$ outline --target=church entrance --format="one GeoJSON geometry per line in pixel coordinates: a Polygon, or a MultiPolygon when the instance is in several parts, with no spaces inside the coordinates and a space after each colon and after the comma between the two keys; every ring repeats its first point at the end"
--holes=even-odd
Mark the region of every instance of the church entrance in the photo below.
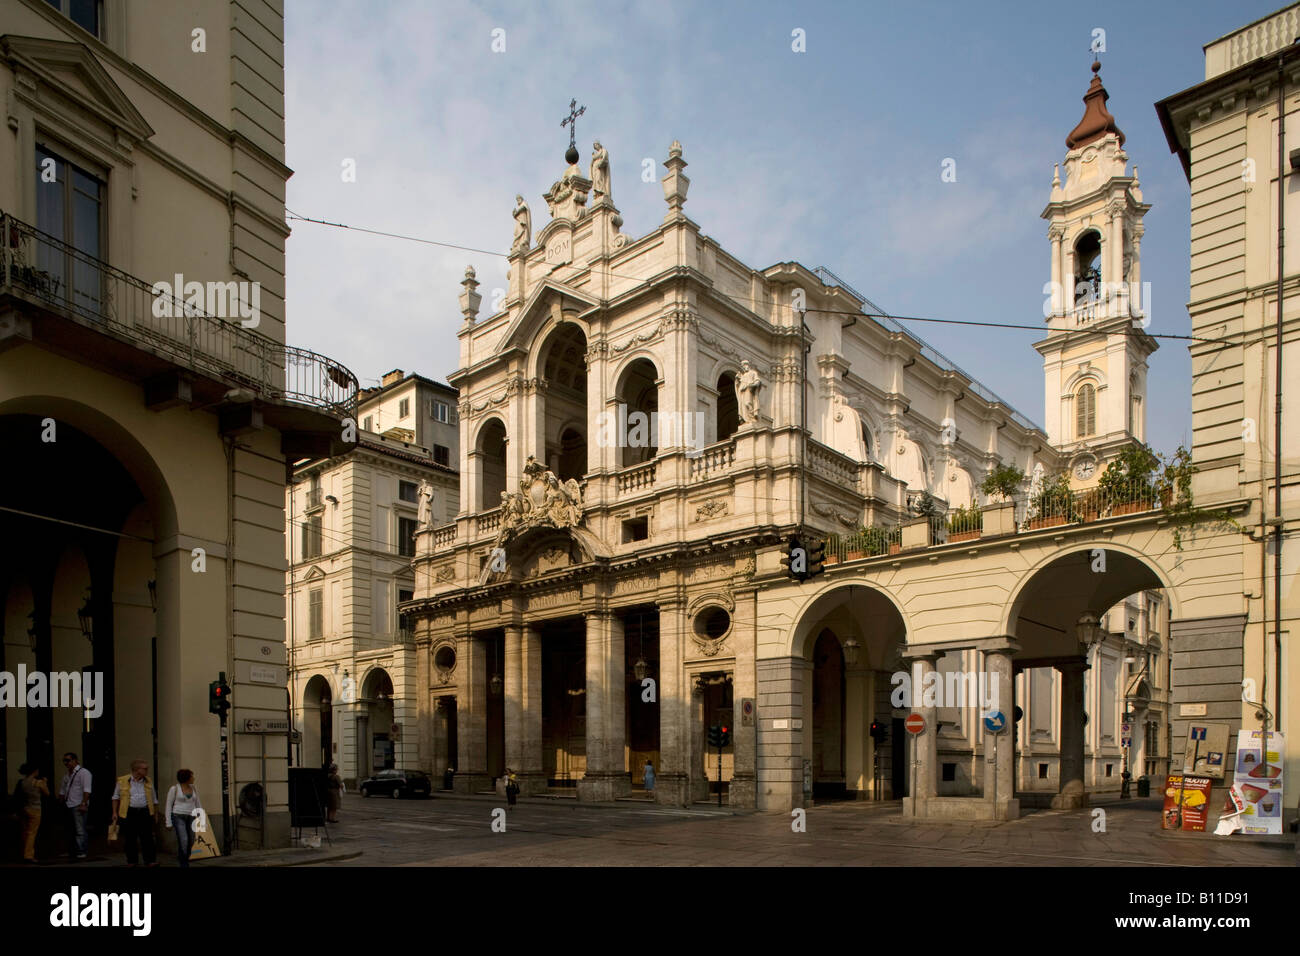
{"type": "Polygon", "coordinates": [[[657,607],[631,609],[624,615],[625,657],[628,680],[625,697],[627,716],[625,749],[627,754],[626,768],[630,770],[632,787],[644,787],[646,762],[650,762],[656,773],[660,772],[659,729],[660,724],[659,685],[659,617],[657,607]]]}
{"type": "Polygon", "coordinates": [[[542,728],[543,770],[549,787],[573,789],[586,770],[586,635],[584,619],[579,617],[547,622],[542,626],[542,728]]]}

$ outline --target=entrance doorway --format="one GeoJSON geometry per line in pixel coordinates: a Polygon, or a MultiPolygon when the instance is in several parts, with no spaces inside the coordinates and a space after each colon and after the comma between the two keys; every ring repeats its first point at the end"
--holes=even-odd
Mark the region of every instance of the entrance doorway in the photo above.
{"type": "Polygon", "coordinates": [[[549,787],[572,788],[586,773],[586,671],[585,622],[580,618],[545,623],[542,630],[542,726],[543,768],[549,787]]]}
{"type": "Polygon", "coordinates": [[[839,639],[829,628],[821,632],[814,646],[813,663],[813,794],[815,799],[843,799],[846,795],[845,768],[845,676],[844,657],[839,639]]]}

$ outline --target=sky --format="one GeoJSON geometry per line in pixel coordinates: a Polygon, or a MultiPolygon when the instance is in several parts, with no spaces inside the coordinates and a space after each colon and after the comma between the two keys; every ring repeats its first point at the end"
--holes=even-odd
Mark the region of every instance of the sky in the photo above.
{"type": "MultiPolygon", "coordinates": [[[[1042,214],[1066,136],[1082,116],[1095,29],[1105,30],[1101,75],[1147,203],[1141,269],[1150,290],[1151,334],[1188,334],[1189,189],[1178,159],[1169,152],[1153,103],[1204,80],[1203,44],[1278,9],[1282,1],[1095,3],[706,3],[672,0],[473,3],[433,0],[291,0],[286,5],[287,207],[296,215],[467,247],[466,251],[295,221],[287,247],[288,340],[345,363],[368,386],[394,367],[444,381],[458,364],[459,294],[466,264],[476,267],[486,317],[494,288],[504,288],[515,194],[522,193],[533,209],[534,232],[548,221],[542,195],[563,171],[569,133],[559,125],[574,97],[587,108],[576,124],[583,169],[596,139],[610,155],[612,195],[632,239],[656,229],[666,212],[660,181],[671,142],[681,140],[691,185],[684,212],[725,249],[756,270],[784,260],[828,268],[891,314],[981,322],[1040,323],[1051,251],[1042,214]],[[951,159],[957,180],[943,182],[944,161],[951,159]]],[[[1044,387],[1036,331],[912,323],[907,326],[1038,424],[1043,422],[1044,387]]],[[[1148,376],[1147,439],[1160,452],[1190,441],[1190,365],[1185,342],[1161,339],[1148,376]]]]}

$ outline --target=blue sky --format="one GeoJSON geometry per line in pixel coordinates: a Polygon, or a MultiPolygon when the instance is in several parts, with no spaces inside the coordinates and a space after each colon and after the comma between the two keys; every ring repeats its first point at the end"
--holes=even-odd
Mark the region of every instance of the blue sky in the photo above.
{"type": "MultiPolygon", "coordinates": [[[[285,7],[288,208],[301,215],[501,252],[511,244],[513,196],[524,193],[539,229],[547,217],[541,195],[563,170],[567,133],[559,125],[573,96],[588,108],[577,124],[584,167],[595,138],[611,153],[613,197],[632,237],[655,229],[666,211],[658,179],[671,141],[681,140],[692,186],[685,212],[730,252],[755,269],[786,260],[828,267],[891,313],[988,322],[1039,323],[1050,252],[1042,212],[1066,136],[1082,115],[1093,29],[1106,30],[1102,77],[1150,210],[1142,246],[1142,279],[1151,283],[1152,333],[1187,334],[1189,192],[1178,159],[1169,152],[1152,104],[1204,79],[1203,44],[1281,7],[1281,2],[1035,4],[598,2],[464,3],[447,0],[291,0],[285,7]],[[941,182],[943,159],[956,160],[957,182],[941,182]],[[805,31],[806,53],[791,51],[794,29],[805,31]],[[641,182],[642,160],[654,159],[655,181],[641,182]],[[343,161],[355,160],[356,182],[343,182],[343,161]],[[492,52],[493,30],[504,30],[505,52],[492,52]]],[[[367,385],[394,366],[444,380],[456,366],[459,283],[467,263],[476,266],[485,296],[504,284],[505,259],[293,222],[287,265],[289,340],[345,362],[367,385]]],[[[1035,332],[915,324],[908,326],[1038,423],[1043,420],[1043,384],[1035,332]]],[[[1164,340],[1150,362],[1148,440],[1163,452],[1190,438],[1190,367],[1184,342],[1164,340]]]]}

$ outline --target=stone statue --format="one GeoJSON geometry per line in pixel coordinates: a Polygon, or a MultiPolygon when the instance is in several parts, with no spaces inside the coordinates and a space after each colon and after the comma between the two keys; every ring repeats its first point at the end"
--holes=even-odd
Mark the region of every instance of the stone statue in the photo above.
{"type": "Polygon", "coordinates": [[[433,498],[433,485],[426,479],[421,482],[418,491],[418,518],[417,527],[422,528],[427,528],[431,526],[432,522],[433,498]]]}
{"type": "Polygon", "coordinates": [[[594,199],[593,205],[599,204],[603,200],[607,200],[612,204],[609,162],[608,153],[597,140],[593,145],[593,153],[590,165],[590,177],[594,199]]]}
{"type": "Polygon", "coordinates": [[[760,403],[759,398],[763,383],[757,370],[753,369],[747,360],[742,360],[740,373],[735,379],[735,389],[738,402],[740,416],[743,423],[753,423],[758,420],[760,413],[760,403]]]}
{"type": "Polygon", "coordinates": [[[514,210],[515,228],[511,250],[512,254],[518,252],[527,252],[531,247],[531,210],[521,195],[516,195],[517,204],[514,210]]]}

